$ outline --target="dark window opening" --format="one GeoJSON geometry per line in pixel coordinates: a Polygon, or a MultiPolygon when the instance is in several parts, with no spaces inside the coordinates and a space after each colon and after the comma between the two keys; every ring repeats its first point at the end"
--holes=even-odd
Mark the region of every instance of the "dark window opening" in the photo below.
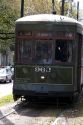
{"type": "Polygon", "coordinates": [[[64,40],[66,41],[62,40],[57,40],[55,46],[55,59],[56,61],[65,62],[71,62],[72,60],[72,42],[68,41],[64,40]]]}

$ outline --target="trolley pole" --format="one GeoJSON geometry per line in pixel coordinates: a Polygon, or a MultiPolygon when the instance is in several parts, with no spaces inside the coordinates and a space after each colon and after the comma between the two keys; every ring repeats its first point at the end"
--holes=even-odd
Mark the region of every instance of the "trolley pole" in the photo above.
{"type": "Polygon", "coordinates": [[[20,14],[21,12],[21,17],[25,16],[24,15],[24,0],[21,0],[21,9],[20,14]]]}
{"type": "Polygon", "coordinates": [[[56,12],[54,8],[55,3],[54,0],[52,0],[52,14],[56,14],[56,12]]]}
{"type": "Polygon", "coordinates": [[[79,20],[79,0],[77,3],[77,20],[79,20]]]}
{"type": "Polygon", "coordinates": [[[62,0],[62,4],[61,15],[64,15],[64,6],[65,0],[62,0]]]}

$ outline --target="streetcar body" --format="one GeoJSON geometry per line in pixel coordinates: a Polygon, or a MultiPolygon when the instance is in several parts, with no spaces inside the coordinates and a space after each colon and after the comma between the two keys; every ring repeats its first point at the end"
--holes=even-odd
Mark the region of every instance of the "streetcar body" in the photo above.
{"type": "Polygon", "coordinates": [[[41,14],[37,15],[34,15],[28,16],[21,18],[16,21],[16,27],[15,34],[16,32],[15,53],[15,74],[14,79],[13,92],[14,100],[18,100],[16,98],[23,97],[26,99],[34,97],[34,98],[39,97],[37,98],[44,97],[72,97],[77,94],[81,93],[81,57],[82,43],[83,29],[83,25],[74,19],[63,16],[50,14],[41,14]]]}

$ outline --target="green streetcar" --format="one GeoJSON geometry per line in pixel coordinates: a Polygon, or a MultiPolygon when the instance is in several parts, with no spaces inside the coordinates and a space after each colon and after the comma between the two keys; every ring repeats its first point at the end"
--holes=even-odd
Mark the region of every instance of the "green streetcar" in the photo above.
{"type": "Polygon", "coordinates": [[[16,27],[15,34],[16,32],[15,51],[15,72],[13,90],[13,94],[14,100],[16,100],[21,97],[29,100],[33,98],[35,99],[37,98],[52,97],[56,98],[57,97],[67,97],[71,98],[76,96],[77,94],[78,96],[81,91],[82,84],[81,77],[81,73],[82,69],[81,64],[82,53],[83,35],[83,25],[76,20],[71,18],[59,15],[49,14],[40,14],[36,15],[32,15],[24,17],[21,18],[16,21],[16,27]]]}

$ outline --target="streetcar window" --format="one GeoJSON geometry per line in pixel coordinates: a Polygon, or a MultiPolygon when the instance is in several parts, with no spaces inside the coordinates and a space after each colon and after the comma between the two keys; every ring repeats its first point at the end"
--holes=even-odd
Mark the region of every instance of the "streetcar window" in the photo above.
{"type": "Polygon", "coordinates": [[[37,41],[36,46],[36,62],[40,64],[51,64],[52,62],[52,47],[51,43],[46,41],[44,42],[37,41]]]}
{"type": "Polygon", "coordinates": [[[29,42],[25,41],[20,41],[19,44],[20,42],[19,46],[19,50],[20,58],[21,62],[24,62],[25,63],[30,61],[32,57],[31,56],[32,50],[32,46],[31,42],[27,41],[29,42]]]}
{"type": "Polygon", "coordinates": [[[55,59],[56,61],[67,62],[71,62],[72,60],[72,42],[68,41],[61,40],[57,40],[55,46],[55,59]]]}

